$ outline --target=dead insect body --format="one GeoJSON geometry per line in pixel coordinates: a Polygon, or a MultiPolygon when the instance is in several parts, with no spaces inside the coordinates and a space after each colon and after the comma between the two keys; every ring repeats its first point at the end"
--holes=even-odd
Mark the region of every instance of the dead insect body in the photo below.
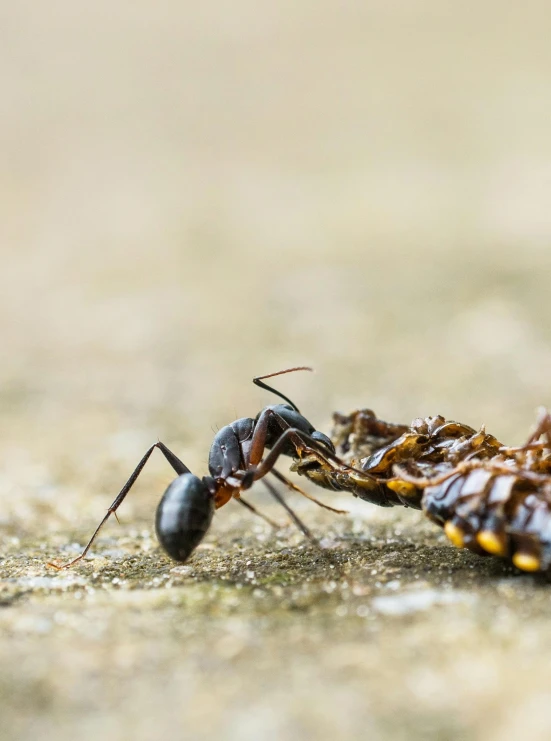
{"type": "MultiPolygon", "coordinates": [[[[328,437],[315,429],[290,400],[278,391],[263,383],[264,379],[298,370],[311,370],[300,366],[253,379],[255,384],[276,394],[287,402],[266,407],[254,418],[241,418],[222,428],[214,437],[209,456],[209,475],[199,479],[163,442],[154,443],[146,452],[108,510],[81,554],[65,565],[49,564],[57,568],[68,568],[82,559],[87,553],[103,525],[122,503],[144,467],[155,448],[159,449],[177,474],[177,478],[167,488],[157,508],[155,524],[159,542],[170,557],[179,562],[186,561],[209,529],[215,510],[234,498],[253,513],[263,516],[240,495],[255,482],[270,473],[290,488],[299,492],[319,505],[336,512],[343,512],[323,504],[286,479],[274,466],[280,455],[300,457],[314,454],[321,461],[332,461],[335,466],[340,467],[340,460],[335,456],[333,445],[328,437]],[[270,451],[263,460],[265,448],[270,451]]],[[[289,507],[276,489],[269,482],[264,481],[271,494],[285,509],[304,534],[311,538],[309,530],[289,507]]]]}
{"type": "Polygon", "coordinates": [[[492,554],[510,559],[519,568],[526,571],[548,570],[551,566],[551,416],[543,410],[535,431],[524,445],[517,448],[506,448],[494,437],[481,430],[446,420],[440,416],[414,420],[410,427],[389,424],[377,419],[371,410],[360,410],[348,416],[335,414],[332,437],[336,451],[354,470],[335,470],[331,461],[322,462],[312,456],[295,461],[292,468],[316,483],[334,488],[347,489],[360,498],[384,506],[403,505],[423,510],[430,519],[441,526],[454,545],[467,548],[481,555],[492,554]],[[355,469],[365,471],[365,482],[355,469]],[[374,487],[373,476],[380,488],[374,487]]]}
{"type": "Polygon", "coordinates": [[[551,566],[551,416],[543,409],[535,430],[524,445],[514,448],[501,446],[494,456],[469,456],[447,471],[436,472],[424,477],[418,477],[398,466],[394,475],[423,490],[422,507],[429,518],[443,527],[448,537],[455,546],[468,548],[482,555],[490,554],[510,559],[517,568],[526,571],[547,571],[551,566]]]}
{"type": "Polygon", "coordinates": [[[332,438],[338,457],[353,467],[349,469],[334,466],[332,461],[325,461],[315,454],[295,460],[291,468],[320,486],[336,490],[348,490],[354,495],[368,502],[387,507],[398,505],[421,509],[422,489],[395,477],[393,470],[396,464],[421,466],[424,473],[440,471],[443,464],[447,471],[457,462],[475,454],[480,456],[493,454],[500,448],[497,440],[483,431],[477,432],[470,427],[437,417],[414,420],[411,426],[392,424],[379,420],[371,410],[360,410],[349,415],[335,414],[332,438]]]}
{"type": "Polygon", "coordinates": [[[490,554],[508,558],[520,569],[527,571],[547,570],[551,565],[551,476],[537,473],[518,467],[511,460],[496,458],[486,460],[472,459],[460,464],[447,474],[417,481],[405,472],[396,472],[414,485],[423,487],[422,508],[430,519],[441,526],[452,543],[458,547],[465,547],[481,555],[490,554]]]}

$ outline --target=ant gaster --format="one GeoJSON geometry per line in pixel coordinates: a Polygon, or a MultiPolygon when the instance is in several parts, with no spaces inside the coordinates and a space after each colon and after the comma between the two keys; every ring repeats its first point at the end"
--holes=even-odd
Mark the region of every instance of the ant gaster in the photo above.
{"type": "MultiPolygon", "coordinates": [[[[299,370],[313,370],[306,367],[296,367],[252,379],[255,384],[276,394],[287,403],[267,406],[254,418],[239,419],[224,427],[215,435],[210,451],[208,464],[210,475],[199,478],[162,442],[155,443],[146,452],[110,507],[81,554],[70,562],[61,566],[51,563],[53,567],[60,569],[67,568],[81,560],[87,553],[103,525],[122,503],[156,447],[161,451],[178,476],[167,488],[157,508],[155,524],[158,540],[169,556],[178,562],[185,562],[201,541],[208,530],[215,510],[234,498],[251,511],[262,516],[256,509],[241,497],[241,492],[250,488],[254,482],[271,473],[288,487],[299,492],[319,505],[336,512],[342,512],[321,503],[295,485],[273,468],[280,455],[300,457],[314,454],[324,460],[331,461],[350,469],[335,454],[331,440],[313,427],[291,400],[275,389],[263,383],[264,379],[299,370]],[[266,447],[271,452],[262,460],[266,447]]],[[[271,494],[287,511],[295,523],[308,538],[312,537],[308,529],[290,508],[276,489],[264,480],[271,494]]]]}

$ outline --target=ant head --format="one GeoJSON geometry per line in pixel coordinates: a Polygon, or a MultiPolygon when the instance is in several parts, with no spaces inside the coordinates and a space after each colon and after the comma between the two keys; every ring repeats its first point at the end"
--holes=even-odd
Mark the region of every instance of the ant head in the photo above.
{"type": "Polygon", "coordinates": [[[162,498],[157,509],[155,525],[158,539],[164,549],[170,557],[179,562],[185,562],[203,538],[211,523],[214,511],[214,498],[206,483],[202,480],[190,473],[184,473],[177,478],[169,485],[162,498]]]}
{"type": "MultiPolygon", "coordinates": [[[[269,410],[273,413],[268,422],[268,430],[265,444],[267,448],[272,448],[279,439],[286,426],[299,430],[310,436],[316,430],[313,426],[306,418],[290,405],[284,404],[277,404],[268,406],[258,414],[255,420],[257,422],[262,414],[269,410]]],[[[292,456],[295,452],[295,447],[290,440],[288,445],[283,448],[282,454],[292,456]]]]}
{"type": "MultiPolygon", "coordinates": [[[[314,426],[301,414],[295,409],[289,405],[285,404],[278,404],[265,408],[272,410],[275,417],[268,422],[268,435],[266,441],[266,447],[271,448],[277,441],[281,435],[283,430],[281,424],[277,421],[277,417],[281,418],[289,427],[303,432],[316,440],[329,449],[329,451],[334,452],[334,447],[330,439],[322,433],[316,430],[314,426]]],[[[293,443],[289,441],[289,445],[282,450],[283,454],[291,456],[295,455],[295,447],[293,443]]],[[[255,421],[258,421],[259,417],[264,411],[258,414],[255,421]]]]}
{"type": "MultiPolygon", "coordinates": [[[[270,405],[256,415],[255,421],[257,421],[262,413],[266,409],[270,409],[274,414],[279,416],[290,427],[298,429],[310,435],[315,429],[311,423],[295,408],[287,404],[273,404],[275,405],[270,405]]],[[[277,429],[279,434],[281,434],[282,428],[278,424],[277,429]]]]}

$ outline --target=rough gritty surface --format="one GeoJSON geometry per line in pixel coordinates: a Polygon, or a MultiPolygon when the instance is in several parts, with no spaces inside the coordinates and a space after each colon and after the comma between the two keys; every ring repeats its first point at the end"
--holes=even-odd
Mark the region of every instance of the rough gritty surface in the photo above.
{"type": "Polygon", "coordinates": [[[19,1],[1,8],[2,88],[0,195],[0,340],[0,735],[3,741],[148,741],[155,737],[252,740],[361,738],[422,741],[543,741],[551,737],[551,586],[545,577],[521,574],[501,561],[456,550],[417,512],[385,511],[322,491],[321,498],[351,511],[334,517],[302,499],[289,498],[324,546],[318,550],[294,531],[259,488],[249,498],[283,525],[276,533],[232,503],[218,513],[211,531],[189,565],[175,566],[159,551],[152,530],[154,507],[171,476],[157,453],[120,512],[122,524],[108,523],[89,559],[70,571],[54,572],[45,562],[76,555],[147,446],[159,437],[202,475],[214,430],[240,416],[253,415],[273,399],[250,384],[253,375],[308,362],[319,372],[282,379],[281,386],[321,430],[329,430],[331,411],[368,406],[392,422],[438,413],[488,430],[511,445],[525,439],[539,404],[549,404],[551,243],[549,185],[551,172],[548,3],[533,0],[508,9],[490,0],[446,10],[440,2],[279,3],[118,3],[74,4],[62,0],[42,6],[19,1]]]}
{"type": "Polygon", "coordinates": [[[57,535],[46,549],[35,541],[14,539],[5,550],[0,611],[3,714],[14,738],[102,737],[147,739],[171,734],[179,727],[197,738],[322,738],[371,734],[376,738],[477,738],[481,729],[492,739],[513,738],[527,726],[546,727],[548,708],[545,689],[549,679],[549,584],[544,577],[522,576],[501,562],[454,550],[430,527],[419,523],[419,514],[363,517],[358,506],[356,516],[337,525],[318,522],[326,535],[321,553],[286,529],[276,534],[233,517],[201,548],[190,565],[176,566],[159,552],[148,531],[131,531],[104,538],[93,559],[73,571],[52,574],[44,569],[44,560],[62,539],[57,535]]]}

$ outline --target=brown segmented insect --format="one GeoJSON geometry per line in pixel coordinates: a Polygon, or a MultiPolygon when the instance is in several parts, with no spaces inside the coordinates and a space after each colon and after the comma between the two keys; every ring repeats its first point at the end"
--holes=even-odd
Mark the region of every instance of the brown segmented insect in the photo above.
{"type": "Polygon", "coordinates": [[[378,419],[371,410],[358,410],[349,415],[335,414],[331,437],[337,456],[356,470],[345,470],[315,454],[295,459],[292,469],[322,487],[334,490],[347,490],[363,500],[383,506],[401,505],[422,510],[432,521],[441,526],[452,543],[458,547],[465,547],[481,555],[490,554],[507,558],[524,571],[542,571],[551,568],[551,415],[542,409],[535,430],[524,445],[517,448],[506,448],[483,428],[478,431],[467,425],[446,420],[440,416],[415,419],[410,426],[391,424],[378,419]]]}

